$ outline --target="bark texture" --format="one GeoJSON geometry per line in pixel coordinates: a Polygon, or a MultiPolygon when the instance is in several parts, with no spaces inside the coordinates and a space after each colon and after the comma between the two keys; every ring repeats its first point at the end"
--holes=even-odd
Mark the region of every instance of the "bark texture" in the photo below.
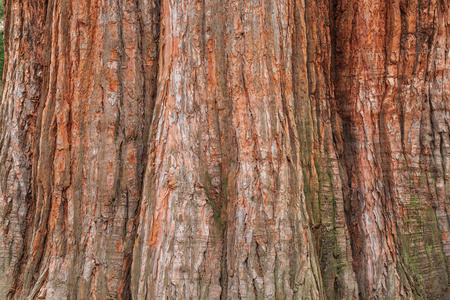
{"type": "Polygon", "coordinates": [[[450,2],[446,0],[25,0],[6,0],[4,83],[0,115],[0,299],[450,299],[450,225],[450,2]]]}

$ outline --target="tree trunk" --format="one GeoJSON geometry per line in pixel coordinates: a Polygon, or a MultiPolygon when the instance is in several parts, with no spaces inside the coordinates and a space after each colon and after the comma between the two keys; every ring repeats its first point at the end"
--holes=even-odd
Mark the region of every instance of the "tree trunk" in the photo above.
{"type": "Polygon", "coordinates": [[[446,0],[200,0],[5,0],[5,63],[3,93],[0,108],[0,275],[0,299],[449,299],[450,227],[450,3],[446,0]]]}

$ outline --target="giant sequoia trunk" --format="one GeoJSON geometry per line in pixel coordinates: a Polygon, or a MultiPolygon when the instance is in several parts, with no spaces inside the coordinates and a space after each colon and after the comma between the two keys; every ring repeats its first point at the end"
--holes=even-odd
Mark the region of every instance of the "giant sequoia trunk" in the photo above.
{"type": "Polygon", "coordinates": [[[0,299],[449,299],[450,246],[450,3],[445,0],[6,0],[4,89],[0,109],[0,299]]]}

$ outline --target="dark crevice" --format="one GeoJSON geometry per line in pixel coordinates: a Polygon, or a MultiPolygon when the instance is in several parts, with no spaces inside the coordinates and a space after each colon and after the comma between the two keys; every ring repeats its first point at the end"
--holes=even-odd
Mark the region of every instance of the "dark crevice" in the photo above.
{"type": "MultiPolygon", "coordinates": [[[[131,233],[126,242],[123,271],[118,293],[119,299],[126,300],[133,298],[131,287],[133,257],[133,246],[135,242],[139,225],[139,215],[143,194],[143,186],[150,146],[150,130],[154,114],[154,110],[157,91],[157,86],[159,71],[159,64],[157,63],[159,59],[160,29],[160,21],[161,5],[160,0],[154,1],[154,5],[151,9],[151,15],[152,21],[149,25],[144,19],[147,12],[145,5],[147,3],[140,0],[134,0],[136,20],[137,20],[138,60],[139,81],[141,92],[138,96],[138,100],[142,103],[141,111],[139,115],[141,119],[140,131],[137,138],[142,140],[138,147],[137,162],[137,185],[139,196],[139,201],[134,210],[131,210],[130,203],[127,197],[127,216],[124,226],[129,227],[128,224],[132,222],[132,228],[131,233]],[[148,40],[149,32],[152,40],[148,40]],[[151,66],[146,62],[151,61],[151,66]]],[[[123,42],[123,32],[122,25],[120,25],[120,36],[123,54],[122,59],[125,59],[125,50],[123,42]]],[[[122,76],[119,80],[121,86],[123,99],[123,80],[122,76]]],[[[121,14],[121,20],[123,20],[123,11],[121,14]]]]}
{"type": "Polygon", "coordinates": [[[335,91],[335,98],[331,105],[333,137],[336,146],[342,182],[345,220],[349,231],[351,250],[353,261],[353,267],[359,287],[360,297],[365,298],[367,289],[365,288],[366,282],[363,246],[365,242],[363,233],[360,227],[362,222],[360,214],[364,197],[356,171],[357,151],[356,146],[357,140],[353,132],[354,125],[351,114],[350,92],[343,87],[355,88],[349,84],[350,72],[354,69],[352,57],[355,53],[353,48],[357,41],[355,41],[356,11],[358,7],[356,2],[348,1],[330,0],[330,15],[331,25],[330,32],[332,49],[331,54],[331,78],[335,91]],[[347,42],[351,48],[346,49],[347,42]]]}

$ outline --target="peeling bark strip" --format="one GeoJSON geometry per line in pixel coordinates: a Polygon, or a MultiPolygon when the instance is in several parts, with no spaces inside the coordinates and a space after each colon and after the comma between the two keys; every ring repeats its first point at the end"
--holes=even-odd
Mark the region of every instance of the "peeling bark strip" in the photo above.
{"type": "Polygon", "coordinates": [[[0,292],[0,299],[449,299],[450,227],[448,214],[450,194],[450,3],[446,0],[419,1],[385,0],[64,0],[6,0],[4,92],[0,106],[0,292]]]}

